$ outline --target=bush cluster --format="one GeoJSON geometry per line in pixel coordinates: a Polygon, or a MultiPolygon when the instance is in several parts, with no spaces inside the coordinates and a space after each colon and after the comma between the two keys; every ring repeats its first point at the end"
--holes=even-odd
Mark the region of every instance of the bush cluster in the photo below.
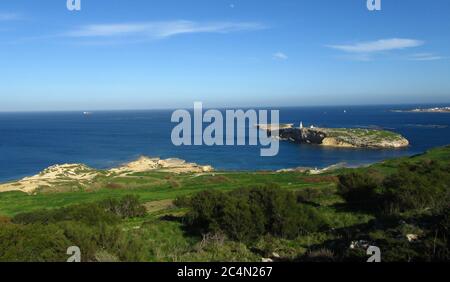
{"type": "Polygon", "coordinates": [[[145,215],[145,209],[134,196],[126,196],[118,200],[109,200],[96,203],[81,204],[58,209],[37,211],[19,214],[12,218],[11,222],[5,221],[0,222],[0,261],[50,261],[55,262],[67,260],[68,256],[66,252],[69,246],[78,246],[81,251],[82,261],[97,261],[107,259],[112,260],[139,261],[144,257],[142,240],[138,238],[130,238],[118,225],[120,218],[141,216],[145,215]]]}
{"type": "Polygon", "coordinates": [[[141,217],[146,214],[146,210],[144,206],[140,204],[139,199],[135,196],[131,195],[127,195],[120,199],[110,199],[103,201],[100,205],[105,208],[109,212],[113,213],[121,218],[126,218],[141,217]]]}
{"type": "Polygon", "coordinates": [[[374,209],[378,208],[379,203],[380,183],[367,173],[355,171],[348,174],[340,175],[338,187],[340,195],[346,200],[347,204],[352,207],[366,209],[374,209]]]}
{"type": "Polygon", "coordinates": [[[366,210],[381,211],[387,214],[396,214],[409,211],[431,209],[441,209],[447,206],[450,198],[450,167],[435,161],[423,161],[418,163],[405,163],[401,164],[397,172],[380,181],[366,172],[354,172],[340,176],[338,188],[341,195],[346,201],[348,205],[366,210]]]}
{"type": "Polygon", "coordinates": [[[90,225],[106,224],[111,225],[119,222],[120,218],[129,218],[145,216],[146,210],[137,197],[132,195],[127,195],[120,199],[109,199],[95,203],[80,204],[58,209],[50,210],[40,210],[16,215],[12,220],[13,223],[24,224],[29,224],[36,223],[47,224],[64,221],[78,221],[90,225]]]}
{"type": "Polygon", "coordinates": [[[450,199],[450,166],[441,164],[440,162],[432,161],[424,161],[417,164],[405,164],[400,167],[399,172],[391,176],[387,177],[383,183],[383,201],[385,209],[391,213],[402,212],[410,210],[414,210],[435,209],[439,210],[447,206],[450,199]]]}
{"type": "Polygon", "coordinates": [[[18,224],[50,224],[65,221],[75,221],[84,223],[88,225],[97,225],[102,223],[107,224],[116,224],[119,220],[118,216],[110,212],[98,203],[91,203],[87,204],[80,204],[58,209],[50,210],[40,210],[19,214],[12,218],[12,222],[18,224]]]}
{"type": "Polygon", "coordinates": [[[190,211],[186,217],[186,223],[189,227],[202,233],[210,233],[223,232],[232,240],[250,242],[257,239],[266,234],[291,239],[308,232],[314,232],[325,226],[324,220],[316,210],[310,206],[298,203],[296,195],[292,192],[283,190],[278,187],[257,187],[255,188],[239,189],[227,193],[215,191],[205,191],[193,196],[189,201],[185,199],[177,201],[189,207],[190,211]]]}

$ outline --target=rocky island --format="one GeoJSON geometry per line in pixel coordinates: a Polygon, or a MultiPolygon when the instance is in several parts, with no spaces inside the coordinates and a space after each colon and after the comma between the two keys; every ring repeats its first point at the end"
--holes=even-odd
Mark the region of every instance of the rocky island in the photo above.
{"type": "Polygon", "coordinates": [[[314,127],[306,128],[302,125],[297,128],[292,124],[282,124],[277,128],[273,128],[269,125],[256,125],[259,129],[267,131],[271,136],[273,131],[278,130],[280,140],[290,141],[301,144],[313,144],[331,147],[356,148],[401,148],[409,146],[409,141],[399,134],[390,131],[369,129],[353,128],[318,128],[314,127]]]}

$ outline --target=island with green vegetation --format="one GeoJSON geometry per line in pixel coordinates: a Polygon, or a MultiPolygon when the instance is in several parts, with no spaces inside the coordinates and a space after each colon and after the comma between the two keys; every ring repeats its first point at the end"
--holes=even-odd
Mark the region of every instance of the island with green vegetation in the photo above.
{"type": "Polygon", "coordinates": [[[366,261],[368,245],[380,247],[383,262],[449,261],[450,195],[450,146],[434,149],[420,155],[389,160],[362,168],[338,168],[317,174],[307,170],[278,172],[272,171],[239,172],[215,171],[210,167],[186,163],[180,160],[164,160],[144,158],[112,170],[97,170],[79,165],[55,166],[34,177],[0,186],[4,192],[0,193],[0,261],[66,261],[68,246],[80,247],[82,261],[155,261],[190,262],[194,261],[293,262],[313,261],[317,262],[366,261]]]}
{"type": "Polygon", "coordinates": [[[275,128],[269,125],[257,125],[258,129],[265,130],[271,135],[274,135],[273,132],[278,130],[278,135],[280,139],[299,143],[314,144],[331,147],[358,148],[401,148],[409,146],[409,141],[401,135],[391,131],[359,128],[318,128],[313,126],[308,128],[301,126],[296,128],[291,124],[281,124],[279,127],[275,128]]]}

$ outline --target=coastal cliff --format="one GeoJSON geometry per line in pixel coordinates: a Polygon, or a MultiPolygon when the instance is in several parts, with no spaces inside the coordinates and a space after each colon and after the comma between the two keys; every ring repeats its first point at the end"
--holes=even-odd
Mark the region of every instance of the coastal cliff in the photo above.
{"type": "Polygon", "coordinates": [[[409,141],[399,134],[390,131],[369,129],[353,128],[296,128],[291,124],[279,125],[279,128],[273,128],[267,125],[257,125],[262,130],[266,130],[270,135],[274,130],[278,130],[280,140],[289,141],[302,144],[313,144],[330,147],[355,148],[401,148],[409,146],[409,141]]]}

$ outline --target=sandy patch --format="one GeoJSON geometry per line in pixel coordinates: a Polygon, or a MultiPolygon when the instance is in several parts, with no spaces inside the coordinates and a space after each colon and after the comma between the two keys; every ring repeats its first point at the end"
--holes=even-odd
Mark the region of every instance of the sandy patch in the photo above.
{"type": "Polygon", "coordinates": [[[98,175],[98,171],[81,164],[65,164],[61,165],[56,165],[48,168],[36,175],[30,177],[26,177],[16,182],[13,182],[0,185],[0,192],[15,191],[21,191],[27,193],[31,193],[41,187],[46,186],[63,185],[75,181],[81,184],[88,183],[94,179],[98,175]]]}
{"type": "Polygon", "coordinates": [[[210,166],[204,166],[198,165],[194,163],[187,163],[186,161],[179,159],[166,159],[164,160],[157,158],[140,157],[138,160],[131,162],[117,168],[114,168],[108,171],[110,174],[114,174],[124,176],[133,173],[153,171],[154,170],[169,172],[178,174],[183,173],[194,173],[209,172],[215,170],[210,166]]]}

